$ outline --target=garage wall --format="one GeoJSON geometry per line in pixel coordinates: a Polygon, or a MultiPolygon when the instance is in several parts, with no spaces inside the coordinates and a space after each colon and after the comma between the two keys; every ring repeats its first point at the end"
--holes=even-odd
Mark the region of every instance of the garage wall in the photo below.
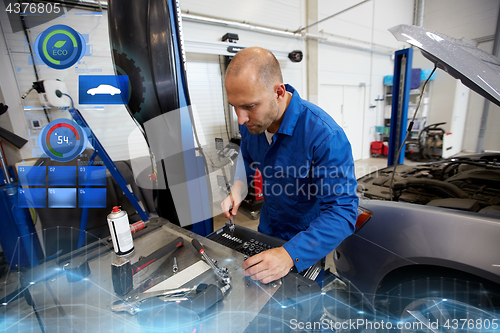
{"type": "MultiPolygon", "coordinates": [[[[476,149],[480,126],[484,105],[484,98],[476,93],[471,91],[467,112],[467,116],[463,149],[465,151],[475,152],[476,149]]],[[[483,150],[500,151],[500,107],[490,102],[489,112],[486,131],[484,141],[483,150]]],[[[479,44],[479,48],[491,54],[493,47],[493,41],[481,43],[479,44]]]]}
{"type": "MultiPolygon", "coordinates": [[[[490,36],[492,38],[495,32],[500,3],[496,0],[469,1],[465,0],[426,0],[425,7],[424,27],[430,30],[434,30],[458,38],[465,37],[472,40],[490,36]]],[[[451,125],[453,110],[453,99],[455,92],[455,80],[439,69],[436,73],[436,78],[432,88],[432,97],[430,102],[429,123],[446,121],[445,129],[449,130],[451,125]]],[[[468,104],[464,138],[462,146],[462,151],[475,152],[484,102],[484,98],[471,90],[468,104]]],[[[489,115],[483,150],[500,150],[500,108],[491,104],[489,115]]],[[[414,63],[423,65],[432,63],[422,57],[420,52],[415,52],[415,58],[414,63]]],[[[479,43],[478,47],[491,53],[493,41],[479,43]]]]}
{"type": "MultiPolygon", "coordinates": [[[[320,46],[315,57],[319,60],[318,85],[328,86],[342,86],[347,99],[354,99],[355,110],[348,120],[350,129],[356,133],[350,136],[357,142],[355,159],[369,157],[369,142],[378,139],[374,126],[383,124],[383,103],[375,100],[383,95],[382,77],[393,72],[391,55],[394,50],[404,45],[396,41],[386,29],[397,24],[411,24],[413,13],[413,0],[371,0],[317,25],[320,46]]],[[[183,25],[187,54],[188,82],[193,103],[204,120],[200,123],[207,142],[213,142],[215,137],[227,138],[227,131],[222,120],[223,109],[220,105],[222,86],[220,73],[218,69],[218,56],[212,52],[210,43],[220,43],[221,36],[228,32],[238,33],[240,39],[237,45],[246,46],[255,45],[282,52],[300,49],[308,58],[305,39],[277,36],[258,32],[184,20],[183,25]]],[[[283,30],[294,31],[306,25],[306,0],[285,1],[281,0],[235,1],[216,0],[209,3],[201,0],[182,0],[181,5],[182,12],[242,22],[283,30]]],[[[68,24],[87,35],[93,51],[81,60],[86,69],[102,68],[101,74],[111,74],[108,37],[106,16],[86,15],[74,16],[85,12],[75,10],[74,14],[50,23],[68,24]]],[[[125,119],[129,118],[124,109],[104,107],[98,110],[86,110],[88,119],[100,139],[116,160],[130,157],[129,148],[123,139],[134,126],[125,119]]],[[[28,61],[22,33],[12,34],[4,27],[9,46],[15,59],[13,68],[22,68],[15,72],[21,94],[30,87],[34,77],[32,68],[28,61]]],[[[296,64],[286,60],[286,56],[280,60],[286,82],[292,84],[304,98],[308,96],[306,61],[296,64]]],[[[361,2],[352,0],[339,2],[335,1],[317,0],[317,17],[321,19],[361,2]]],[[[75,83],[78,73],[52,70],[41,65],[39,73],[41,79],[56,78],[75,83]]],[[[32,105],[40,106],[33,92],[21,106],[32,105]]],[[[47,26],[40,26],[32,31],[33,39],[47,26]]],[[[69,83],[70,93],[76,94],[76,85],[69,83]]],[[[319,96],[319,100],[328,102],[328,94],[319,96]]],[[[56,117],[65,115],[54,113],[56,117]]],[[[326,110],[330,107],[321,104],[326,110]]]]}
{"type": "MultiPolygon", "coordinates": [[[[318,80],[319,84],[319,105],[329,112],[336,121],[344,128],[353,148],[353,156],[355,160],[370,157],[370,142],[380,139],[375,132],[375,126],[383,125],[383,114],[384,106],[383,101],[375,101],[384,95],[383,86],[383,76],[392,74],[394,69],[391,57],[395,49],[401,48],[403,44],[397,41],[387,29],[398,24],[411,24],[413,17],[413,0],[396,1],[388,0],[369,1],[319,24],[317,33],[329,40],[319,42],[318,56],[319,66],[318,80]],[[333,101],[334,98],[341,98],[343,102],[333,101]]],[[[361,2],[359,1],[335,1],[319,0],[318,5],[318,19],[322,19],[361,2]]]]}

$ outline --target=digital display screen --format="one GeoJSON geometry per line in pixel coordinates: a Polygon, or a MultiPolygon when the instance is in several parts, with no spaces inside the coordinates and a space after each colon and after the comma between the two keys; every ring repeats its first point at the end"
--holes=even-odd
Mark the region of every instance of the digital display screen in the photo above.
{"type": "Polygon", "coordinates": [[[76,188],[48,188],[48,208],[76,208],[76,188]]]}
{"type": "Polygon", "coordinates": [[[19,185],[39,186],[46,186],[46,166],[19,166],[18,169],[19,185]]]}
{"type": "Polygon", "coordinates": [[[78,169],[78,182],[80,186],[106,186],[106,166],[79,166],[78,169]]]}
{"type": "Polygon", "coordinates": [[[19,188],[18,195],[18,205],[22,208],[89,208],[106,208],[106,187],[89,187],[92,186],[106,186],[106,166],[100,166],[24,166],[18,168],[19,172],[19,184],[27,186],[44,186],[44,188],[39,187],[19,188]],[[77,184],[85,187],[76,188],[77,184]],[[47,178],[49,188],[46,188],[47,184],[47,178]],[[65,186],[73,186],[70,188],[65,186]]]}
{"type": "Polygon", "coordinates": [[[76,166],[48,166],[48,186],[77,186],[77,173],[76,166]]]}
{"type": "Polygon", "coordinates": [[[106,208],[106,188],[80,188],[78,192],[78,207],[83,208],[106,208]]]}

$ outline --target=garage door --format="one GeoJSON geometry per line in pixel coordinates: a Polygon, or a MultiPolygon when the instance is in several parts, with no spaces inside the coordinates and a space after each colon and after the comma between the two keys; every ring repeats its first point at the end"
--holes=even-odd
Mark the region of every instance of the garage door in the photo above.
{"type": "Polygon", "coordinates": [[[364,87],[344,85],[324,84],[320,84],[319,104],[344,130],[351,144],[354,161],[362,158],[362,141],[363,121],[362,119],[364,103],[364,87]]]}

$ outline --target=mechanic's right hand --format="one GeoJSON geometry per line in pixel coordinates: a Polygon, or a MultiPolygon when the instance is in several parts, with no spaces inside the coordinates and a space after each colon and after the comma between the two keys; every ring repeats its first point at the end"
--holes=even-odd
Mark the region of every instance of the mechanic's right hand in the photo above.
{"type": "Polygon", "coordinates": [[[231,215],[236,216],[238,209],[247,193],[247,185],[243,182],[239,180],[236,180],[233,185],[232,191],[227,198],[222,201],[221,205],[224,216],[228,219],[231,219],[231,215]],[[230,213],[231,207],[232,211],[230,213]]]}
{"type": "Polygon", "coordinates": [[[231,219],[231,215],[236,216],[238,209],[241,204],[241,200],[239,195],[235,195],[234,198],[232,192],[227,198],[222,201],[221,206],[224,215],[227,219],[231,219]]]}

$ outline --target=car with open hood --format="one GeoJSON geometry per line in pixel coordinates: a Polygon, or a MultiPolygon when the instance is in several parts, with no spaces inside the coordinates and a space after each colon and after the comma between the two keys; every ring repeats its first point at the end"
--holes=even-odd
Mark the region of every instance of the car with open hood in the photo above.
{"type": "MultiPolygon", "coordinates": [[[[366,304],[378,313],[383,313],[398,321],[418,320],[426,327],[424,331],[433,332],[460,331],[464,328],[476,332],[487,328],[496,332],[500,327],[500,317],[497,311],[500,306],[500,154],[483,154],[462,156],[415,166],[401,165],[388,167],[358,178],[358,193],[361,199],[357,230],[334,251],[334,262],[340,278],[361,295],[366,304]],[[440,328],[432,328],[429,323],[438,322],[440,328]]],[[[396,38],[421,49],[423,55],[436,65],[496,105],[500,105],[500,60],[464,41],[418,27],[402,25],[390,29],[396,38]]]]}

